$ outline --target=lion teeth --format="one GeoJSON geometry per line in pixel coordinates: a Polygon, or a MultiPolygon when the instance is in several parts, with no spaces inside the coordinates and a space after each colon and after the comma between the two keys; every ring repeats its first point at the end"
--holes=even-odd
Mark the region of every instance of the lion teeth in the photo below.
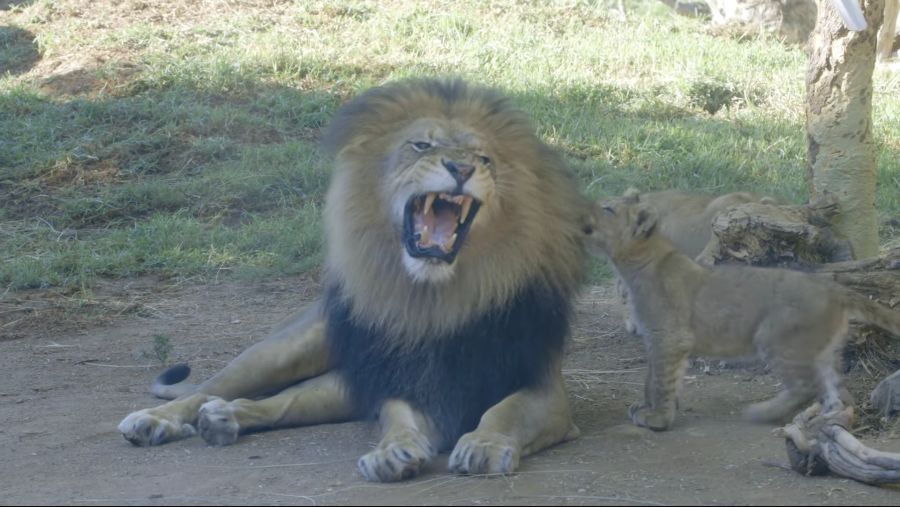
{"type": "Polygon", "coordinates": [[[424,246],[428,244],[430,239],[430,234],[427,226],[424,226],[420,234],[419,244],[424,246]]]}
{"type": "Polygon", "coordinates": [[[458,235],[455,232],[442,247],[444,251],[449,253],[453,248],[455,244],[458,235]]]}
{"type": "Polygon", "coordinates": [[[459,223],[462,224],[466,221],[471,207],[472,199],[467,199],[463,202],[461,211],[459,217],[459,223]]]}
{"type": "Polygon", "coordinates": [[[436,197],[437,196],[433,193],[429,193],[426,197],[424,207],[424,215],[428,215],[431,211],[433,203],[436,197]]]}

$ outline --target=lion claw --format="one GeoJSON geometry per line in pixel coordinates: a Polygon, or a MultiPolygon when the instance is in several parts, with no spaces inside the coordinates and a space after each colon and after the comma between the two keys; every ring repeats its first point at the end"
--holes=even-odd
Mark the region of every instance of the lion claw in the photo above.
{"type": "Polygon", "coordinates": [[[197,432],[192,425],[178,421],[171,421],[153,414],[150,409],[144,409],[128,415],[117,427],[127,441],[136,446],[154,446],[194,436],[197,432]]]}
{"type": "Polygon", "coordinates": [[[434,450],[424,435],[417,431],[407,430],[399,434],[386,436],[373,451],[361,457],[357,463],[360,472],[367,481],[374,482],[394,482],[411,478],[417,475],[424,464],[434,456],[434,450]]]}
{"type": "Polygon", "coordinates": [[[514,439],[497,433],[480,433],[476,431],[467,434],[460,438],[451,454],[448,465],[451,472],[459,474],[511,474],[518,468],[520,453],[518,446],[514,439]]]}
{"type": "Polygon", "coordinates": [[[200,435],[211,446],[223,446],[230,445],[236,442],[238,438],[240,427],[234,415],[234,410],[230,403],[221,398],[214,398],[202,405],[199,412],[198,427],[200,435]]]}

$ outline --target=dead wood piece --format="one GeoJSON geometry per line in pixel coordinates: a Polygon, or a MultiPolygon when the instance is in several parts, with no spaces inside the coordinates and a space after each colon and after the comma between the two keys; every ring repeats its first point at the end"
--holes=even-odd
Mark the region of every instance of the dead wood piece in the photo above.
{"type": "Polygon", "coordinates": [[[835,237],[829,226],[830,220],[838,211],[836,197],[826,193],[812,203],[805,205],[779,205],[768,201],[748,203],[737,206],[717,216],[712,223],[712,237],[704,250],[697,258],[698,262],[708,265],[731,262],[763,266],[807,266],[852,259],[852,253],[847,242],[835,237]]]}
{"type": "Polygon", "coordinates": [[[877,301],[891,308],[900,309],[900,248],[894,248],[880,257],[851,261],[829,263],[811,267],[811,270],[819,276],[829,279],[860,292],[877,301]]]}
{"type": "Polygon", "coordinates": [[[852,435],[846,428],[852,427],[854,416],[853,407],[848,407],[825,414],[821,414],[822,406],[817,403],[796,416],[792,422],[785,427],[775,430],[774,435],[785,438],[788,455],[792,469],[805,475],[823,475],[826,471],[869,484],[879,484],[900,483],[900,454],[883,452],[866,446],[852,435]]]}

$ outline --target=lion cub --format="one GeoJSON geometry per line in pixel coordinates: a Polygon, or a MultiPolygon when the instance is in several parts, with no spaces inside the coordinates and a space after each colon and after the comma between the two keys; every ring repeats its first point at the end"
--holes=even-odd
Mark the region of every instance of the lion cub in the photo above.
{"type": "MultiPolygon", "coordinates": [[[[720,214],[739,205],[754,202],[775,203],[775,199],[746,192],[734,192],[717,196],[699,193],[690,193],[678,190],[666,190],[641,194],[637,189],[629,188],[623,193],[623,197],[641,202],[652,203],[658,212],[659,219],[656,228],[662,236],[670,240],[677,249],[694,260],[702,253],[712,237],[712,222],[720,214]]],[[[627,293],[621,280],[617,280],[617,290],[624,309],[624,322],[626,330],[634,335],[637,331],[630,314],[627,293]]]]}
{"type": "Polygon", "coordinates": [[[635,424],[657,430],[667,429],[674,419],[678,386],[684,374],[689,354],[730,357],[760,353],[783,380],[784,389],[772,399],[751,405],[744,413],[752,421],[776,421],[789,417],[818,394],[826,408],[837,408],[849,398],[840,387],[840,379],[835,367],[835,353],[844,343],[850,317],[874,324],[900,336],[900,315],[836,284],[796,271],[738,266],[702,267],[678,250],[659,231],[657,209],[631,195],[596,204],[584,229],[590,252],[608,256],[628,290],[631,310],[638,333],[643,337],[649,355],[644,404],[633,404],[628,413],[635,424]]]}

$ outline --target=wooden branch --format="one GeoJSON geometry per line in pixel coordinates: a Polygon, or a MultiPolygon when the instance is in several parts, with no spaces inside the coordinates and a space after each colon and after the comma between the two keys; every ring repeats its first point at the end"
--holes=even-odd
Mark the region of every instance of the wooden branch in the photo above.
{"type": "Polygon", "coordinates": [[[835,236],[830,229],[830,221],[839,211],[836,198],[831,193],[823,193],[818,199],[808,205],[781,205],[767,201],[743,204],[724,212],[715,218],[712,225],[712,238],[702,253],[697,257],[697,261],[706,265],[734,262],[760,266],[806,267],[831,262],[852,259],[849,243],[835,236]]]}
{"type": "Polygon", "coordinates": [[[820,475],[829,472],[869,484],[900,483],[900,454],[888,453],[869,448],[850,434],[846,428],[851,427],[854,419],[853,407],[847,407],[825,414],[821,413],[822,406],[817,403],[796,416],[793,422],[784,427],[775,430],[774,434],[785,439],[789,458],[792,469],[805,475],[820,475]]]}

